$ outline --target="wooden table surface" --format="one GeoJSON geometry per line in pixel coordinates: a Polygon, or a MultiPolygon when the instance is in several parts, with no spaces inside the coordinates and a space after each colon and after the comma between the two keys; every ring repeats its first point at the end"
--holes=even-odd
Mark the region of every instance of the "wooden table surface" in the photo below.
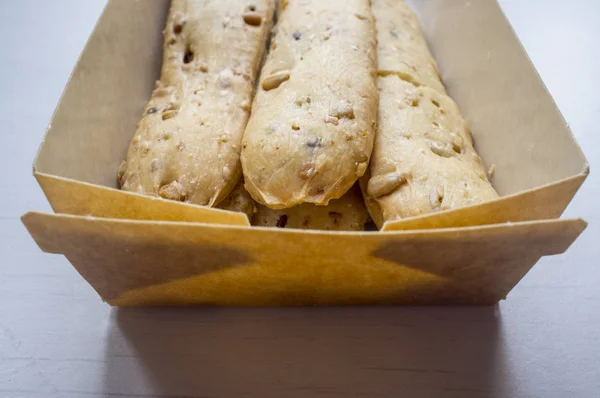
{"type": "Polygon", "coordinates": [[[0,30],[3,41],[1,61],[0,146],[1,189],[0,236],[0,397],[154,397],[161,396],[354,397],[600,397],[600,177],[600,105],[598,69],[600,62],[600,1],[501,0],[501,4],[536,67],[559,105],[590,162],[592,173],[564,215],[585,218],[591,225],[565,255],[543,258],[499,306],[488,308],[411,308],[201,309],[112,309],[104,303],[62,256],[42,254],[20,223],[19,216],[29,210],[51,211],[30,171],[38,144],[69,75],[105,3],[101,0],[0,1],[0,30]]]}

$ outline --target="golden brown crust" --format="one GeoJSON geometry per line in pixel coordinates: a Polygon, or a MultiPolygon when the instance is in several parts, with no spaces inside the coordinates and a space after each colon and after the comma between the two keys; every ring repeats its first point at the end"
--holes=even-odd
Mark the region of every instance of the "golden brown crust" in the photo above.
{"type": "Polygon", "coordinates": [[[269,55],[261,73],[261,79],[250,119],[245,132],[241,157],[247,189],[254,199],[272,208],[285,208],[306,202],[324,205],[333,199],[341,197],[365,171],[371,154],[376,122],[377,98],[375,83],[376,57],[374,24],[368,0],[291,0],[284,2],[269,55]]]}
{"type": "Polygon", "coordinates": [[[255,83],[274,11],[274,0],[232,0],[225,2],[214,0],[173,0],[165,32],[164,55],[161,77],[140,121],[128,152],[126,162],[119,171],[122,189],[138,192],[159,195],[165,198],[212,206],[218,203],[233,189],[241,174],[239,159],[242,135],[248,118],[255,83]]]}

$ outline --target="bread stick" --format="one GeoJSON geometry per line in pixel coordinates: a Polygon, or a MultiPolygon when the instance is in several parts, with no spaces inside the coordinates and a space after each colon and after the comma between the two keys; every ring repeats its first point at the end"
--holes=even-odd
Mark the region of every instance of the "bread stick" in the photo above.
{"type": "Polygon", "coordinates": [[[271,43],[271,49],[261,73],[261,77],[251,116],[245,131],[241,156],[246,188],[255,200],[271,208],[287,208],[304,202],[325,205],[331,200],[341,197],[366,170],[372,150],[377,112],[375,30],[368,0],[283,0],[275,35],[271,43]]]}
{"type": "Polygon", "coordinates": [[[456,104],[445,92],[415,16],[402,1],[372,0],[372,7],[376,19],[379,48],[383,48],[380,66],[377,83],[380,95],[378,121],[378,130],[368,174],[361,182],[367,206],[376,224],[381,227],[384,222],[438,211],[462,207],[498,198],[497,194],[489,182],[480,158],[474,149],[470,131],[456,104]]]}
{"type": "Polygon", "coordinates": [[[145,110],[118,174],[122,189],[161,196],[165,198],[210,206],[217,204],[233,189],[242,173],[239,159],[242,135],[249,115],[255,83],[271,26],[275,4],[274,0],[173,0],[171,6],[165,33],[163,64],[160,79],[145,110]]]}

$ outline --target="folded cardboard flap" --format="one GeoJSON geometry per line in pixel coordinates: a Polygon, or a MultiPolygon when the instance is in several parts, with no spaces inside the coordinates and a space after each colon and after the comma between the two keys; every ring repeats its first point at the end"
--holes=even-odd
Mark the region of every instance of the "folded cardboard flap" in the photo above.
{"type": "Polygon", "coordinates": [[[386,304],[442,304],[455,303],[492,304],[503,298],[541,256],[562,253],[586,227],[584,220],[557,220],[421,231],[400,231],[376,233],[310,232],[189,223],[123,220],[38,213],[28,213],[21,219],[42,250],[65,255],[105,300],[114,305],[201,304],[236,305],[386,304]]]}
{"type": "MultiPolygon", "coordinates": [[[[244,214],[183,203],[80,182],[35,172],[35,176],[56,213],[98,217],[146,220],[181,221],[244,226],[250,226],[249,221],[244,214]]],[[[472,226],[558,218],[588,175],[584,173],[547,186],[473,206],[390,222],[383,226],[382,231],[429,229],[472,226]]]]}
{"type": "Polygon", "coordinates": [[[468,207],[388,222],[382,227],[382,231],[429,229],[472,226],[490,224],[539,220],[559,218],[587,176],[589,170],[585,170],[582,174],[538,188],[500,198],[496,200],[468,207]]]}
{"type": "MultiPolygon", "coordinates": [[[[466,2],[462,0],[414,0],[409,2],[419,16],[446,85],[472,127],[476,147],[486,164],[497,166],[492,182],[503,198],[498,201],[458,210],[399,221],[385,227],[391,229],[439,228],[559,217],[587,175],[587,163],[566,124],[495,1],[487,0],[466,2]]],[[[75,68],[41,146],[33,169],[55,212],[113,218],[181,220],[238,224],[239,220],[212,209],[192,210],[179,203],[165,204],[152,199],[143,199],[139,194],[117,191],[116,171],[126,153],[129,142],[159,74],[162,52],[162,33],[169,4],[167,0],[148,2],[127,2],[110,0],[75,68]],[[146,205],[159,207],[150,210],[146,205]]]]}
{"type": "Polygon", "coordinates": [[[210,223],[229,225],[250,226],[247,216],[242,213],[210,208],[143,195],[80,182],[36,172],[35,175],[46,196],[55,212],[86,216],[146,220],[179,221],[210,223]]]}

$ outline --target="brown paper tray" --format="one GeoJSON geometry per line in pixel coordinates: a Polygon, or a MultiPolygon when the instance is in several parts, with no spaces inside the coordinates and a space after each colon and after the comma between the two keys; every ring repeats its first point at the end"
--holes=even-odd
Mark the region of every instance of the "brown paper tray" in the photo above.
{"type": "Polygon", "coordinates": [[[24,224],[43,251],[63,254],[110,305],[306,305],[377,304],[492,304],[502,299],[542,256],[563,253],[587,226],[583,220],[558,220],[419,231],[369,232],[363,233],[304,231],[159,221],[124,220],[38,213],[28,213],[23,218],[24,224]]]}
{"type": "Polygon", "coordinates": [[[34,165],[34,173],[55,212],[64,214],[27,213],[24,223],[43,250],[64,254],[105,300],[114,305],[165,304],[230,304],[235,305],[493,303],[503,298],[541,256],[563,252],[586,226],[583,220],[557,220],[589,173],[588,163],[495,0],[431,0],[409,1],[419,16],[446,86],[471,126],[476,147],[487,166],[496,165],[492,182],[502,198],[480,205],[387,223],[381,233],[341,233],[250,228],[246,216],[117,190],[116,173],[159,73],[163,30],[169,1],[140,2],[110,0],[75,68],[44,138],[34,165]]]}

